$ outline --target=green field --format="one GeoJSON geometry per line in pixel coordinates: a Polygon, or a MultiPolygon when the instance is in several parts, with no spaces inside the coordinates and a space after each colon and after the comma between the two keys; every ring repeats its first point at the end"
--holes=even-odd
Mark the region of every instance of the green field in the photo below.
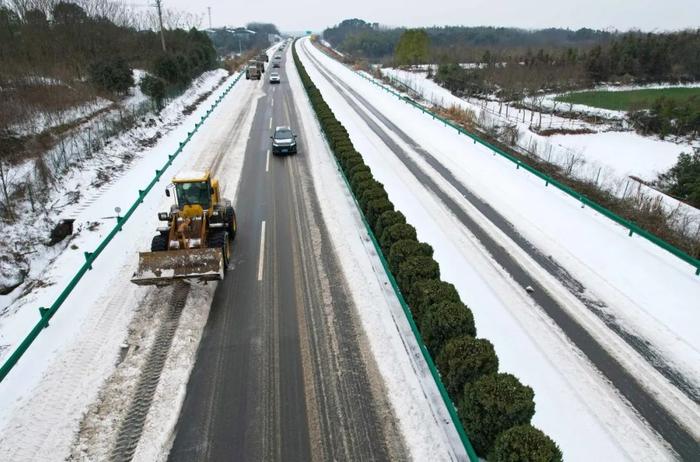
{"type": "Polygon", "coordinates": [[[591,91],[575,92],[566,94],[556,97],[556,101],[568,103],[579,104],[605,109],[626,111],[650,108],[654,101],[662,96],[667,98],[676,100],[680,102],[684,101],[693,96],[700,97],[700,87],[678,87],[676,88],[654,89],[647,89],[623,91],[591,91]]]}

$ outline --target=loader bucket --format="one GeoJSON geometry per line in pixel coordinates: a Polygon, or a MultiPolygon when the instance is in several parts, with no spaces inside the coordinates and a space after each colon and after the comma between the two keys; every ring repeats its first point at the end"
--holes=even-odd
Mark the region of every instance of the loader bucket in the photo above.
{"type": "Polygon", "coordinates": [[[222,250],[214,248],[176,250],[139,253],[139,265],[131,280],[136,285],[153,285],[162,286],[170,284],[178,279],[221,280],[224,275],[224,263],[222,250]]]}

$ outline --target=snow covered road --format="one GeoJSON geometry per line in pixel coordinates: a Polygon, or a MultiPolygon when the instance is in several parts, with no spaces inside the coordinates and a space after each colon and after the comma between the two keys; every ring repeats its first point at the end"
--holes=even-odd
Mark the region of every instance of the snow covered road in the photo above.
{"type": "Polygon", "coordinates": [[[688,324],[698,314],[689,311],[691,300],[697,300],[700,285],[686,265],[641,240],[627,238],[617,226],[587,210],[500,162],[459,136],[389,96],[304,42],[303,46],[312,77],[362,153],[399,208],[411,212],[420,237],[433,245],[442,268],[475,312],[477,327],[493,340],[500,355],[509,359],[504,365],[536,389],[538,410],[534,421],[553,435],[573,461],[583,457],[592,442],[617,445],[630,459],[657,459],[647,451],[650,446],[663,453],[663,446],[649,430],[635,434],[619,431],[627,420],[637,427],[645,426],[627,409],[628,404],[615,396],[622,387],[639,412],[652,416],[673,414],[675,418],[654,421],[682,454],[697,448],[691,423],[697,418],[697,343],[688,324]],[[631,344],[638,335],[656,356],[643,357],[631,344]],[[591,418],[589,439],[580,439],[582,414],[591,418]],[[470,278],[463,274],[480,261],[492,269],[480,268],[470,278]],[[432,205],[422,212],[417,206],[423,194],[432,205]],[[576,419],[562,426],[561,409],[576,419]],[[641,374],[650,378],[641,385],[632,378],[641,374]],[[603,381],[589,360],[608,375],[603,381]],[[659,394],[664,394],[652,408],[643,409],[659,394]],[[669,297],[667,283],[681,291],[669,297]],[[496,245],[485,242],[483,230],[496,241],[496,245]],[[525,296],[526,284],[536,289],[532,296],[525,296]],[[675,296],[674,312],[664,309],[675,296]],[[559,306],[558,315],[552,311],[552,300],[559,306]],[[556,386],[557,376],[569,384],[556,386]],[[640,291],[653,294],[653,298],[639,296],[640,291]],[[514,271],[513,260],[524,272],[514,271]],[[525,334],[530,340],[513,341],[525,334]],[[478,228],[464,222],[470,217],[478,228]],[[610,243],[615,252],[599,244],[610,243]],[[639,271],[640,265],[648,265],[647,271],[639,271]],[[670,385],[678,373],[682,379],[670,385]],[[607,385],[611,379],[618,390],[607,385]],[[503,326],[516,322],[504,331],[503,326]],[[580,407],[590,408],[581,414],[580,407]]]}
{"type": "MultiPolygon", "coordinates": [[[[231,269],[224,283],[175,288],[138,288],[129,281],[136,262],[136,251],[147,247],[157,224],[156,213],[170,206],[158,187],[150,194],[80,283],[43,333],[0,386],[0,453],[13,461],[56,460],[102,460],[125,457],[143,461],[224,458],[324,460],[466,460],[466,454],[367,234],[355,205],[334,164],[292,63],[283,67],[290,79],[275,87],[264,81],[240,81],[182,151],[167,175],[186,169],[208,169],[221,180],[223,196],[234,199],[240,220],[231,269]],[[271,126],[288,122],[300,135],[300,154],[290,158],[275,158],[266,153],[271,126]]],[[[133,162],[128,170],[74,211],[79,223],[99,223],[89,232],[84,228],[45,270],[44,278],[52,283],[23,297],[0,322],[2,339],[12,346],[38,317],[34,307],[49,304],[71,275],[66,269],[80,265],[83,251],[94,248],[112,222],[105,212],[127,205],[221,92],[217,92],[133,162]]]]}
{"type": "MultiPolygon", "coordinates": [[[[168,207],[169,203],[159,187],[149,196],[107,248],[53,319],[49,328],[43,332],[14,369],[0,385],[0,449],[14,460],[52,460],[66,458],[82,414],[96,397],[101,384],[113,372],[115,359],[123,356],[122,348],[132,319],[138,312],[162,304],[162,297],[154,296],[154,289],[138,289],[129,280],[134,270],[136,251],[147,248],[158,221],[155,213],[168,207]]],[[[53,283],[49,286],[33,292],[12,308],[12,313],[1,320],[3,340],[12,342],[24,335],[36,320],[36,306],[49,306],[82,262],[82,252],[94,248],[114,222],[107,217],[116,205],[125,210],[137,193],[138,188],[143,187],[194,125],[223,91],[223,85],[178,126],[133,163],[128,171],[115,181],[78,214],[76,223],[101,222],[96,232],[83,231],[71,241],[74,248],[68,248],[45,270],[44,279],[53,283]]],[[[233,89],[171,167],[172,173],[186,167],[210,166],[226,152],[227,164],[220,167],[234,185],[242,160],[242,153],[229,152],[230,147],[245,130],[244,108],[249,107],[253,92],[244,80],[233,89]]],[[[206,306],[205,321],[212,293],[199,287],[190,297],[184,313],[206,306]]],[[[200,334],[203,323],[200,312],[199,322],[200,334]]],[[[234,190],[223,193],[233,195],[234,190]]]]}

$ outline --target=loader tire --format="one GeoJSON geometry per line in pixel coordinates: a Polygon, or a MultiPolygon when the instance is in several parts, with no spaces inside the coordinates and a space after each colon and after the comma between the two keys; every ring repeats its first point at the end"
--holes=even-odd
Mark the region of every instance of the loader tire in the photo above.
{"type": "Polygon", "coordinates": [[[228,226],[229,238],[232,242],[235,238],[237,230],[237,221],[236,217],[235,212],[232,206],[228,206],[226,210],[226,218],[228,226]]]}
{"type": "Polygon", "coordinates": [[[168,244],[168,236],[160,234],[153,237],[151,245],[151,252],[159,251],[163,251],[167,250],[168,244]]]}
{"type": "Polygon", "coordinates": [[[218,248],[222,250],[223,257],[224,261],[224,272],[228,271],[227,270],[231,255],[231,248],[227,231],[217,231],[219,232],[210,233],[208,244],[208,248],[218,248]]]}

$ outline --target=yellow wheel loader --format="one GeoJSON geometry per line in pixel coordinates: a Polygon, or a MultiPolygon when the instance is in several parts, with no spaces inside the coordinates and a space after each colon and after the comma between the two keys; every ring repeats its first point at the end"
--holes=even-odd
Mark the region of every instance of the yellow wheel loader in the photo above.
{"type": "Polygon", "coordinates": [[[176,203],[172,205],[169,212],[159,212],[158,219],[167,222],[167,226],[157,228],[158,235],[154,236],[151,245],[151,252],[140,252],[138,267],[131,280],[137,285],[167,285],[178,279],[215,280],[223,279],[231,254],[231,243],[235,236],[237,228],[235,211],[230,201],[221,197],[218,180],[211,178],[210,172],[180,172],[172,181],[172,184],[166,188],[166,194],[169,198],[174,190],[176,203]]]}

